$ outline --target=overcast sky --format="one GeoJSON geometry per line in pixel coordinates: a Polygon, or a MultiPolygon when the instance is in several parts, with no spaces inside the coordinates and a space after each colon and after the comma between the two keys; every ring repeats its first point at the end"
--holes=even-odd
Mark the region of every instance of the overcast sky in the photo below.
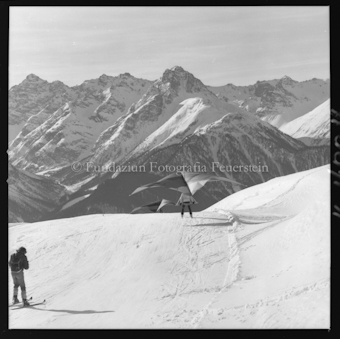
{"type": "Polygon", "coordinates": [[[9,87],[18,84],[24,80],[27,75],[32,73],[49,82],[59,80],[70,86],[80,84],[85,80],[97,78],[103,74],[114,76],[127,72],[136,77],[152,80],[158,79],[166,69],[177,65],[192,73],[206,85],[223,85],[230,83],[237,85],[252,85],[258,80],[267,80],[287,75],[298,81],[310,79],[314,77],[324,79],[329,78],[329,7],[323,6],[281,7],[277,6],[269,7],[10,7],[9,66],[9,87]]]}

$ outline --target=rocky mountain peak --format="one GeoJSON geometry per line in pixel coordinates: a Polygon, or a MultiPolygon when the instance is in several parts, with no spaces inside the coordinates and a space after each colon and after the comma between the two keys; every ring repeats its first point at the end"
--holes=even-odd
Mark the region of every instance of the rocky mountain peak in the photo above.
{"type": "Polygon", "coordinates": [[[182,72],[187,72],[180,66],[175,66],[171,68],[172,71],[181,73],[182,72]]]}
{"type": "Polygon", "coordinates": [[[34,82],[43,81],[43,80],[34,74],[29,74],[26,78],[25,80],[32,82],[34,82]]]}
{"type": "Polygon", "coordinates": [[[182,67],[178,66],[174,66],[174,67],[170,69],[166,69],[161,78],[161,82],[165,84],[169,82],[172,89],[176,90],[182,85],[188,93],[198,92],[202,90],[207,90],[204,84],[192,74],[187,71],[185,71],[182,67]]]}
{"type": "Polygon", "coordinates": [[[120,73],[119,77],[124,78],[132,77],[130,73],[126,72],[121,74],[120,73]]]}
{"type": "Polygon", "coordinates": [[[188,75],[194,76],[193,75],[183,69],[183,68],[179,66],[175,66],[170,69],[166,69],[164,73],[163,74],[162,79],[166,80],[170,80],[174,78],[178,78],[185,79],[189,76],[188,75]]]}
{"type": "Polygon", "coordinates": [[[269,83],[265,81],[257,81],[255,85],[254,86],[254,93],[257,97],[261,97],[265,96],[274,91],[274,86],[269,83]]]}
{"type": "Polygon", "coordinates": [[[66,85],[62,82],[58,80],[57,81],[53,81],[50,85],[51,88],[54,89],[63,89],[61,88],[66,87],[66,85]]]}
{"type": "Polygon", "coordinates": [[[102,74],[99,78],[99,83],[106,84],[109,82],[110,78],[110,77],[105,74],[102,74]]]}
{"type": "Polygon", "coordinates": [[[289,76],[286,75],[282,77],[279,81],[279,83],[288,85],[291,84],[297,83],[297,81],[296,81],[289,77],[289,76]]]}

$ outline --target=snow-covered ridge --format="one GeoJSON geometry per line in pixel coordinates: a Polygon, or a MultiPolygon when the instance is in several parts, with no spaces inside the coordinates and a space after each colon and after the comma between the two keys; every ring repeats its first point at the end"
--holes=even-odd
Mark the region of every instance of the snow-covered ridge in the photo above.
{"type": "Polygon", "coordinates": [[[323,103],[319,106],[314,109],[310,112],[280,127],[281,131],[291,136],[304,142],[308,145],[322,145],[329,144],[330,134],[330,98],[323,103]]]}
{"type": "Polygon", "coordinates": [[[218,120],[227,114],[233,112],[242,112],[243,110],[234,105],[222,102],[214,98],[204,99],[198,97],[187,99],[178,104],[183,106],[161,126],[147,137],[130,155],[131,158],[146,151],[150,151],[155,147],[159,148],[168,146],[172,144],[179,143],[186,137],[197,132],[197,131],[210,124],[218,120]]]}

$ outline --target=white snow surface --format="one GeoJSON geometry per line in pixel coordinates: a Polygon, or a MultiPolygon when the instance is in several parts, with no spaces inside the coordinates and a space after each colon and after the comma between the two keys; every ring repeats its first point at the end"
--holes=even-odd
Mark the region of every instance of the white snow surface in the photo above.
{"type": "MultiPolygon", "coordinates": [[[[182,220],[179,213],[93,215],[9,226],[9,251],[21,246],[26,246],[30,268],[25,274],[28,295],[39,301],[46,298],[47,304],[25,309],[9,310],[9,328],[37,328],[41,329],[84,328],[241,328],[330,328],[330,218],[329,165],[274,179],[262,184],[245,189],[228,197],[204,211],[194,213],[194,219],[185,216],[182,220]]],[[[12,283],[10,279],[9,300],[12,296],[12,283]]]]}
{"type": "Polygon", "coordinates": [[[330,98],[323,103],[314,109],[310,112],[300,117],[293,120],[279,128],[283,132],[293,137],[301,140],[308,145],[312,144],[312,141],[323,140],[324,142],[328,140],[329,142],[330,134],[330,98]]]}

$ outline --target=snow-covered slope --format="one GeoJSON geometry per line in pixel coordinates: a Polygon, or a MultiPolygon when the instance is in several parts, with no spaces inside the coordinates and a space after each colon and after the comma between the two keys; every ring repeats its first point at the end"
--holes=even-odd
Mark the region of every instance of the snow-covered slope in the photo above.
{"type": "Polygon", "coordinates": [[[329,165],[275,179],[234,194],[208,209],[210,211],[232,210],[239,226],[236,234],[241,260],[239,281],[211,305],[200,327],[209,327],[213,324],[217,327],[293,328],[326,328],[330,326],[330,194],[330,172],[329,165]]]}
{"type": "Polygon", "coordinates": [[[61,197],[65,198],[68,193],[64,187],[53,180],[39,176],[17,169],[9,163],[8,166],[8,214],[9,222],[33,222],[39,220],[45,214],[55,209],[59,205],[61,197]]]}
{"type": "Polygon", "coordinates": [[[302,141],[308,145],[325,145],[329,144],[330,140],[330,98],[322,104],[314,109],[310,112],[280,127],[281,131],[293,137],[302,141]]]}
{"type": "Polygon", "coordinates": [[[229,102],[235,103],[258,116],[263,120],[268,122],[277,127],[278,127],[309,112],[321,104],[330,97],[330,86],[329,79],[325,81],[320,79],[315,78],[307,81],[298,82],[285,75],[280,79],[276,79],[268,81],[258,81],[255,85],[247,86],[235,86],[231,84],[218,87],[208,86],[209,89],[222,99],[229,102]]]}
{"type": "MultiPolygon", "coordinates": [[[[18,136],[10,143],[9,154],[10,160],[18,167],[34,172],[50,170],[64,166],[87,156],[91,150],[101,132],[111,125],[120,117],[125,114],[132,103],[138,101],[152,82],[135,78],[127,73],[115,77],[103,75],[97,79],[85,81],[82,85],[68,88],[68,95],[61,95],[59,102],[50,90],[51,85],[44,81],[40,81],[46,86],[41,89],[42,102],[47,106],[41,109],[42,104],[37,106],[37,100],[30,102],[30,107],[36,108],[26,113],[30,115],[18,136]]],[[[11,100],[16,103],[17,97],[20,93],[25,93],[25,98],[35,99],[34,94],[37,90],[35,82],[30,81],[32,77],[12,89],[9,93],[21,91],[11,100]]],[[[24,120],[23,106],[20,101],[19,106],[22,110],[18,113],[10,109],[10,117],[19,117],[24,120]]]]}
{"type": "Polygon", "coordinates": [[[28,296],[33,296],[36,301],[47,298],[47,304],[33,309],[9,310],[9,328],[37,328],[42,329],[83,328],[241,328],[330,328],[330,274],[329,165],[319,168],[279,178],[234,194],[205,211],[194,213],[194,218],[180,218],[179,214],[109,215],[95,215],[29,224],[19,224],[9,227],[9,251],[21,246],[27,247],[30,270],[25,273],[28,296]]]}
{"type": "Polygon", "coordinates": [[[328,185],[330,180],[329,171],[329,165],[319,167],[272,179],[262,184],[245,189],[232,195],[208,208],[207,211],[217,211],[220,209],[226,209],[226,205],[231,210],[250,210],[254,209],[282,213],[288,215],[292,215],[310,206],[315,199],[319,199],[319,187],[325,187],[329,189],[328,185]],[[262,194],[259,195],[259,189],[262,194]]]}
{"type": "Polygon", "coordinates": [[[174,144],[179,143],[186,137],[195,133],[200,129],[220,119],[228,113],[242,113],[243,111],[234,105],[226,103],[212,96],[209,100],[198,97],[187,99],[179,104],[183,106],[160,127],[152,133],[134,150],[129,155],[130,159],[147,151],[151,151],[155,148],[165,147],[174,144]]]}

